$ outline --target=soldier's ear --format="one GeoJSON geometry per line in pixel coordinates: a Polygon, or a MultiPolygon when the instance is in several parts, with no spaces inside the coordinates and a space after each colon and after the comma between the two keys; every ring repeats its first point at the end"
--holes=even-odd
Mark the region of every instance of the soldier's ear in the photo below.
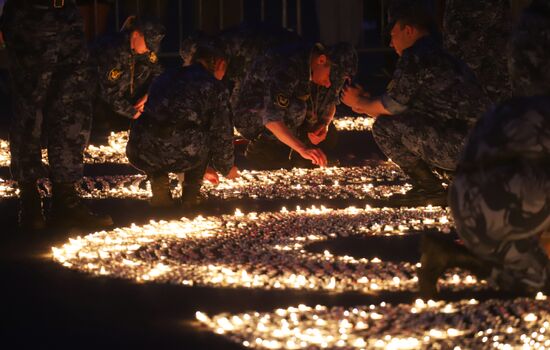
{"type": "Polygon", "coordinates": [[[326,65],[328,61],[328,57],[324,54],[320,54],[317,58],[317,63],[320,65],[326,65]]]}

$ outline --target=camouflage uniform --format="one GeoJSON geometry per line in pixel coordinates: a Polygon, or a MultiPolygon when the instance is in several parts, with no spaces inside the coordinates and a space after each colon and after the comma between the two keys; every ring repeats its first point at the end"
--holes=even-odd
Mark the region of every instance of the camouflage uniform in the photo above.
{"type": "Polygon", "coordinates": [[[127,147],[127,157],[133,165],[150,175],[172,172],[185,172],[200,166],[204,168],[210,159],[213,168],[226,175],[234,164],[233,129],[228,103],[229,93],[222,82],[217,80],[198,63],[173,71],[168,71],[159,76],[152,85],[143,115],[133,123],[127,147]]]}
{"type": "Polygon", "coordinates": [[[393,115],[377,117],[372,130],[376,142],[384,153],[402,168],[409,169],[421,160],[433,167],[449,170],[454,170],[465,140],[469,131],[475,122],[485,111],[490,103],[483,90],[478,84],[473,74],[466,65],[446,53],[431,36],[427,36],[418,40],[412,47],[405,50],[399,60],[392,80],[388,86],[387,91],[381,98],[383,105],[393,115]]]}
{"type": "Polygon", "coordinates": [[[53,8],[53,2],[42,1],[43,5],[33,5],[33,1],[19,1],[11,0],[5,4],[2,27],[10,59],[10,70],[13,86],[15,116],[12,122],[10,133],[11,167],[12,175],[18,182],[33,182],[44,175],[41,158],[41,136],[47,136],[51,181],[58,183],[71,183],[81,178],[83,167],[83,150],[88,140],[91,118],[89,71],[86,64],[88,56],[83,30],[83,25],[74,1],[66,1],[63,8],[53,8]]]}
{"type": "Polygon", "coordinates": [[[457,0],[446,0],[444,18],[444,46],[452,54],[464,61],[475,73],[480,82],[484,87],[493,102],[503,101],[512,95],[510,79],[507,68],[507,57],[505,53],[509,36],[511,31],[511,15],[510,0],[489,0],[479,1],[457,0]]]}
{"type": "Polygon", "coordinates": [[[308,111],[306,117],[307,126],[309,130],[314,129],[320,123],[326,124],[327,120],[322,120],[323,116],[327,116],[332,106],[340,105],[340,96],[345,85],[351,81],[356,74],[358,69],[358,57],[355,49],[350,43],[340,43],[328,48],[328,54],[332,62],[330,77],[331,85],[329,89],[315,84],[312,88],[312,96],[309,100],[308,111]]]}
{"type": "Polygon", "coordinates": [[[550,265],[547,255],[538,242],[537,235],[550,230],[550,73],[548,66],[550,47],[550,3],[535,0],[533,10],[524,14],[518,30],[512,39],[511,66],[514,85],[522,88],[525,96],[508,100],[486,115],[473,130],[460,162],[450,193],[450,204],[459,234],[469,249],[482,260],[493,266],[491,281],[502,287],[518,286],[535,292],[548,285],[550,265]],[[538,15],[545,10],[546,16],[538,15]]]}
{"type": "Polygon", "coordinates": [[[288,128],[295,133],[305,120],[308,100],[311,96],[310,79],[310,58],[312,47],[308,45],[297,45],[285,46],[274,50],[264,56],[257,59],[243,81],[242,87],[234,111],[235,125],[240,134],[250,140],[254,140],[264,133],[268,139],[276,140],[275,136],[268,132],[263,125],[275,121],[283,121],[288,128]]]}
{"type": "Polygon", "coordinates": [[[162,73],[162,68],[158,61],[156,50],[143,54],[134,54],[130,46],[130,32],[123,31],[111,36],[103,37],[91,46],[90,66],[98,81],[96,95],[99,100],[105,103],[115,112],[128,118],[132,118],[137,111],[134,106],[147,92],[150,85],[154,78],[162,73]]]}

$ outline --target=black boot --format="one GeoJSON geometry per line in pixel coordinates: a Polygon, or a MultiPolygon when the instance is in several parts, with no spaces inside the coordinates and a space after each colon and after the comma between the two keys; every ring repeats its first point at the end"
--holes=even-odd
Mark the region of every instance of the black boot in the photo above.
{"type": "Polygon", "coordinates": [[[413,188],[405,194],[394,194],[386,199],[380,200],[380,204],[390,207],[415,206],[424,206],[428,205],[439,206],[447,206],[447,191],[442,185],[442,180],[432,172],[432,169],[423,161],[419,161],[413,166],[401,169],[410,177],[413,188]]]}
{"type": "Polygon", "coordinates": [[[437,296],[437,282],[440,276],[449,268],[459,268],[468,270],[481,279],[487,278],[491,272],[492,264],[480,259],[473,254],[462,245],[456,243],[440,235],[429,235],[427,234],[422,237],[421,246],[421,266],[418,270],[419,288],[420,295],[426,299],[432,299],[437,296]]]}
{"type": "Polygon", "coordinates": [[[92,212],[82,201],[78,195],[75,188],[74,183],[52,183],[52,204],[49,223],[55,227],[77,227],[94,228],[107,227],[113,224],[112,218],[108,215],[100,215],[92,212]]]}
{"type": "Polygon", "coordinates": [[[46,226],[46,222],[43,214],[41,198],[37,188],[36,182],[30,182],[28,183],[19,183],[19,211],[18,222],[20,227],[25,230],[43,230],[46,226]]]}
{"type": "Polygon", "coordinates": [[[171,194],[170,187],[170,182],[168,174],[162,174],[160,175],[149,176],[150,181],[151,185],[152,195],[150,202],[150,206],[158,208],[167,208],[172,206],[175,204],[171,194]]]}
{"type": "Polygon", "coordinates": [[[200,190],[203,183],[194,184],[196,183],[191,184],[187,184],[183,183],[182,187],[181,206],[186,209],[191,209],[201,204],[200,190]]]}

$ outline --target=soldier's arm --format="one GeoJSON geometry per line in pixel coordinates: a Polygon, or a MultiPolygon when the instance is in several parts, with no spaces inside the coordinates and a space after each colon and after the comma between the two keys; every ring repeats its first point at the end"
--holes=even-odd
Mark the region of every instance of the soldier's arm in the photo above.
{"type": "Polygon", "coordinates": [[[228,103],[229,99],[229,93],[225,88],[222,92],[213,97],[217,100],[218,109],[213,117],[210,127],[210,134],[212,158],[212,163],[215,169],[225,176],[229,174],[234,165],[233,123],[228,103]]]}
{"type": "Polygon", "coordinates": [[[294,135],[282,121],[273,121],[268,123],[264,126],[269,130],[282,142],[300,154],[303,158],[311,160],[315,164],[321,166],[326,166],[327,162],[326,156],[323,151],[317,148],[308,148],[297,138],[294,135]]]}
{"type": "Polygon", "coordinates": [[[380,115],[388,115],[395,114],[386,107],[383,101],[384,96],[377,98],[373,98],[368,94],[363,92],[359,87],[349,86],[344,89],[343,93],[342,100],[345,104],[351,107],[355,112],[368,115],[372,117],[376,117],[380,115]]]}
{"type": "Polygon", "coordinates": [[[388,85],[386,92],[376,101],[371,100],[367,102],[377,102],[377,106],[371,104],[370,108],[378,109],[382,105],[387,113],[384,114],[396,115],[405,112],[413,101],[416,93],[421,87],[421,81],[425,80],[423,76],[423,71],[415,58],[405,53],[399,60],[395,69],[392,80],[388,85]]]}
{"type": "Polygon", "coordinates": [[[121,69],[119,69],[114,66],[113,58],[106,56],[101,59],[98,65],[99,93],[102,99],[111,106],[114,111],[128,118],[133,118],[137,111],[133,104],[125,97],[125,85],[126,77],[123,75],[131,74],[121,69]]]}

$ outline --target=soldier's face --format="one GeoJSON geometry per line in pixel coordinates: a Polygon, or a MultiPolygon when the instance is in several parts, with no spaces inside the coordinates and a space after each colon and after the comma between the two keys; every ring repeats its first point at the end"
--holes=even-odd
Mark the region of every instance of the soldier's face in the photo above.
{"type": "Polygon", "coordinates": [[[400,56],[402,55],[404,50],[412,46],[416,40],[415,32],[414,28],[408,25],[404,25],[398,20],[394,25],[391,31],[391,41],[390,45],[396,52],[400,56]]]}
{"type": "Polygon", "coordinates": [[[131,37],[131,47],[133,51],[137,54],[143,54],[148,52],[149,50],[147,46],[146,45],[145,39],[143,34],[137,31],[133,31],[131,37]]]}
{"type": "Polygon", "coordinates": [[[331,86],[330,75],[331,69],[331,65],[326,55],[319,55],[318,57],[314,58],[312,64],[311,63],[312,79],[313,83],[328,88],[331,86]]]}

